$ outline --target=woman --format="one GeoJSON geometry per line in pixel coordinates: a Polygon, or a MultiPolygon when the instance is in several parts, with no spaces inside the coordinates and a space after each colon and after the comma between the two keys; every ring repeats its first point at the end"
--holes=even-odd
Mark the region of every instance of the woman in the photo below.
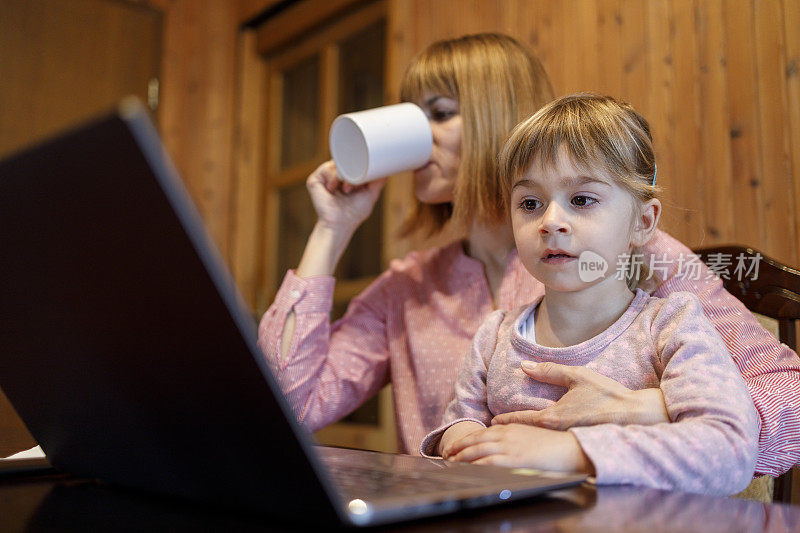
{"type": "MultiPolygon", "coordinates": [[[[433,43],[411,63],[402,82],[401,99],[419,104],[430,119],[434,145],[430,163],[414,172],[415,210],[404,227],[405,234],[417,230],[438,233],[446,224],[460,230],[464,238],[444,247],[414,253],[392,263],[389,270],[352,301],[345,316],[331,327],[329,320],[336,264],[356,228],[369,214],[384,183],[380,181],[356,188],[338,181],[333,163],[322,164],[306,182],[318,217],[297,270],[288,272],[272,306],[265,314],[259,327],[259,344],[296,414],[308,429],[315,430],[342,418],[388,383],[392,382],[401,452],[415,453],[424,436],[439,425],[443,411],[453,396],[453,386],[464,354],[483,319],[494,309],[513,309],[542,295],[544,287],[524,270],[515,251],[496,171],[496,154],[512,127],[554,96],[542,65],[509,36],[482,34],[433,43]]],[[[692,281],[678,275],[678,257],[691,251],[661,231],[645,248],[646,256],[673,260],[653,294],[659,297],[680,289],[696,293],[704,311],[721,333],[747,383],[762,418],[758,472],[776,475],[800,460],[800,446],[790,429],[800,427],[800,359],[760,327],[754,317],[715,280],[692,281]]],[[[533,378],[571,387],[559,403],[541,412],[508,413],[497,418],[496,423],[521,422],[562,430],[570,426],[613,422],[623,424],[669,421],[659,389],[632,391],[586,370],[542,363],[529,373],[533,378]]],[[[525,426],[511,425],[508,438],[525,438],[525,426]]]]}

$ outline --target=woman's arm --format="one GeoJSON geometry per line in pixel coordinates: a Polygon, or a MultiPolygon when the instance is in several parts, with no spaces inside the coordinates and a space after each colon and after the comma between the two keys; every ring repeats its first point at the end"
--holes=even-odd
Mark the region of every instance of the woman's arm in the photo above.
{"type": "Polygon", "coordinates": [[[285,395],[300,420],[311,430],[316,430],[345,416],[378,391],[387,380],[388,350],[385,332],[385,314],[386,294],[381,287],[390,279],[387,272],[351,303],[345,316],[331,328],[330,321],[334,282],[332,274],[355,229],[370,213],[384,182],[373,182],[366,186],[356,188],[338,181],[334,164],[330,161],[320,166],[307,180],[307,186],[318,217],[298,269],[287,274],[275,300],[260,321],[258,343],[285,395]]]}
{"type": "Polygon", "coordinates": [[[703,314],[699,303],[694,296],[678,292],[665,299],[651,326],[659,359],[655,362],[662,367],[660,385],[672,423],[664,423],[651,426],[605,424],[571,429],[596,469],[598,484],[633,484],[665,489],[716,494],[732,494],[743,489],[752,477],[756,460],[759,419],[742,378],[729,356],[720,336],[703,314]]]}
{"type": "MultiPolygon", "coordinates": [[[[332,276],[340,259],[358,226],[370,215],[386,180],[376,180],[359,187],[353,186],[338,179],[336,167],[331,160],[319,166],[307,179],[306,185],[318,218],[307,243],[295,274],[301,278],[332,276]]],[[[295,315],[292,309],[287,316],[281,333],[281,358],[287,357],[296,325],[295,315]]]]}
{"type": "Polygon", "coordinates": [[[388,380],[388,348],[385,308],[388,304],[387,292],[383,286],[391,283],[391,272],[385,273],[361,294],[351,302],[345,315],[331,326],[330,319],[334,281],[333,277],[299,278],[291,270],[286,276],[275,300],[260,321],[258,344],[286,398],[301,423],[313,432],[344,417],[376,393],[388,380]],[[281,357],[281,332],[290,311],[294,313],[296,326],[290,344],[288,357],[281,357]]]}
{"type": "Polygon", "coordinates": [[[722,338],[746,384],[760,417],[759,454],[756,470],[757,474],[779,475],[800,461],[800,357],[761,326],[753,314],[737,299],[725,290],[720,279],[712,275],[705,265],[699,262],[699,274],[685,267],[686,262],[693,254],[688,248],[664,232],[657,232],[656,237],[649,243],[646,251],[658,260],[668,257],[670,272],[652,295],[662,297],[676,291],[686,291],[694,293],[700,301],[703,311],[722,338]]]}

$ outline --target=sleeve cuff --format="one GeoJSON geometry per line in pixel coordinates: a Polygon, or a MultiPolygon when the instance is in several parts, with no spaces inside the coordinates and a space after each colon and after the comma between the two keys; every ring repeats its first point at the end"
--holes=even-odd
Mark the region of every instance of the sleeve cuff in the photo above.
{"type": "Polygon", "coordinates": [[[469,421],[475,422],[485,427],[487,426],[481,421],[474,418],[460,418],[444,425],[443,425],[429,433],[423,440],[419,449],[420,453],[423,457],[435,459],[439,459],[442,457],[436,454],[436,449],[444,432],[452,426],[460,422],[469,421]]]}
{"type": "MultiPolygon", "coordinates": [[[[592,463],[595,470],[595,475],[591,481],[596,484],[607,484],[622,480],[610,480],[610,473],[615,470],[615,466],[614,461],[610,459],[610,454],[603,452],[608,449],[607,434],[604,439],[602,430],[597,431],[598,426],[587,426],[583,427],[573,427],[568,430],[574,435],[583,451],[592,463]]],[[[617,469],[620,465],[616,465],[617,469]]]]}
{"type": "Polygon", "coordinates": [[[297,276],[294,270],[289,270],[286,274],[275,299],[279,304],[281,308],[294,309],[296,314],[307,313],[330,313],[332,307],[335,278],[331,276],[317,276],[306,278],[301,278],[297,276]]]}

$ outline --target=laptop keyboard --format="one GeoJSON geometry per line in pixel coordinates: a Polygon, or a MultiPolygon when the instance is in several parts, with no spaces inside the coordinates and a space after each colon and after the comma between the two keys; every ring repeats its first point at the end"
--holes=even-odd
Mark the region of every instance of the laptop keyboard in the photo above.
{"type": "Polygon", "coordinates": [[[425,473],[375,470],[339,465],[329,465],[329,475],[340,490],[350,495],[379,494],[387,491],[393,495],[414,495],[418,494],[476,487],[483,485],[478,480],[431,475],[431,472],[425,473]]]}

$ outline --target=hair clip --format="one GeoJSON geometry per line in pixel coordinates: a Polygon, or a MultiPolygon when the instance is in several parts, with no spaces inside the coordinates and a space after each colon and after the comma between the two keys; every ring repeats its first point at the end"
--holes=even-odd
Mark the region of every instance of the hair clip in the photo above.
{"type": "Polygon", "coordinates": [[[654,174],[652,180],[652,186],[654,186],[656,185],[657,175],[657,163],[654,162],[655,170],[654,169],[654,174]]]}

